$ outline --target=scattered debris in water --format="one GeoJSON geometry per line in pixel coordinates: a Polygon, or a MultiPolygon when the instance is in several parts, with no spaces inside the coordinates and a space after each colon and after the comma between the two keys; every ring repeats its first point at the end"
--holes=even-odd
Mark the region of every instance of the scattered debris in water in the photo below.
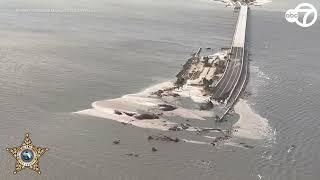
{"type": "Polygon", "coordinates": [[[254,148],[254,146],[246,144],[247,143],[239,143],[239,144],[248,149],[250,149],[254,148]]]}
{"type": "Polygon", "coordinates": [[[295,145],[291,145],[288,149],[287,152],[289,153],[296,149],[296,146],[295,145]]]}
{"type": "Polygon", "coordinates": [[[166,135],[160,134],[162,135],[152,135],[148,136],[148,140],[150,141],[151,140],[157,140],[169,142],[178,142],[180,141],[179,138],[175,137],[177,138],[173,138],[166,135]]]}
{"type": "Polygon", "coordinates": [[[212,169],[214,168],[214,164],[213,161],[207,160],[196,160],[193,164],[199,168],[204,169],[212,169]]]}
{"type": "Polygon", "coordinates": [[[113,144],[119,144],[120,143],[120,139],[117,139],[113,141],[113,144]]]}
{"type": "Polygon", "coordinates": [[[128,156],[139,157],[139,154],[129,153],[128,154],[124,154],[128,156]]]}

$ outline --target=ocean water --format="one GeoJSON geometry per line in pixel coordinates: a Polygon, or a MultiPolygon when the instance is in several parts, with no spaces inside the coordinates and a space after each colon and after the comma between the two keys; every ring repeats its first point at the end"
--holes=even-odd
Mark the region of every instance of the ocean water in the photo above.
{"type": "MultiPolygon", "coordinates": [[[[244,139],[243,141],[256,146],[252,149],[245,149],[226,145],[220,148],[184,143],[148,142],[147,137],[161,132],[159,131],[126,126],[116,122],[98,118],[73,115],[71,112],[88,108],[93,101],[114,98],[130,93],[135,93],[151,85],[173,78],[191,53],[201,47],[210,47],[216,49],[230,45],[237,15],[232,10],[206,0],[196,1],[149,1],[145,0],[125,1],[93,1],[46,2],[34,0],[27,1],[1,2],[0,23],[0,108],[1,125],[0,136],[0,179],[188,179],[217,179],[221,180],[242,179],[317,179],[319,162],[319,90],[320,86],[319,61],[319,21],[311,28],[303,29],[293,24],[287,23],[283,17],[283,9],[295,7],[297,3],[281,1],[251,9],[248,25],[248,47],[250,51],[250,81],[247,89],[253,94],[247,99],[254,110],[269,121],[275,136],[262,142],[244,139]],[[4,148],[20,144],[25,132],[30,132],[35,145],[47,146],[50,150],[39,162],[43,175],[39,176],[30,171],[23,171],[13,176],[14,160],[4,148]],[[21,8],[55,8],[59,9],[78,8],[94,9],[94,13],[24,13],[15,11],[21,8]],[[112,141],[118,137],[121,141],[119,145],[113,145],[112,141]],[[139,154],[139,157],[126,156],[129,153],[139,154]],[[154,153],[150,150],[154,146],[160,150],[154,153]]],[[[177,137],[189,136],[181,132],[169,132],[170,136],[177,137]]],[[[312,1],[318,8],[320,3],[312,1]]]]}
{"type": "Polygon", "coordinates": [[[254,93],[249,99],[259,114],[268,119],[271,125],[276,131],[276,141],[269,150],[261,151],[267,158],[256,161],[256,169],[267,179],[317,179],[319,173],[316,169],[319,164],[319,154],[317,153],[319,146],[319,118],[320,78],[319,70],[320,65],[318,61],[319,54],[319,43],[320,37],[316,35],[320,29],[320,25],[319,21],[310,28],[306,29],[288,23],[281,17],[282,13],[272,13],[260,11],[254,12],[252,10],[250,18],[250,28],[249,47],[252,54],[251,73],[252,77],[248,88],[254,93]],[[291,146],[296,147],[291,152],[291,146]]]}

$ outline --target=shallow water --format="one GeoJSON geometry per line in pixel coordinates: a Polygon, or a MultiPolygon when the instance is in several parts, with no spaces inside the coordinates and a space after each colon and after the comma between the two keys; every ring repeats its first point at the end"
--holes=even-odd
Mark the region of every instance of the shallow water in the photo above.
{"type": "MultiPolygon", "coordinates": [[[[0,55],[0,115],[1,119],[0,142],[2,149],[0,156],[1,179],[172,179],[259,179],[259,175],[264,179],[317,179],[319,163],[319,133],[318,129],[319,105],[319,64],[317,60],[319,56],[319,23],[306,30],[285,22],[283,14],[278,11],[284,7],[293,7],[297,4],[287,5],[282,1],[266,6],[272,8],[273,12],[266,11],[262,8],[254,8],[249,19],[249,48],[252,55],[250,81],[248,89],[254,94],[248,98],[251,105],[263,117],[267,118],[276,135],[274,139],[267,139],[265,143],[245,139],[241,141],[258,146],[252,149],[247,149],[226,145],[222,148],[214,148],[210,146],[187,143],[148,142],[147,137],[161,132],[156,130],[142,129],[99,118],[75,116],[69,113],[79,110],[89,108],[91,103],[98,100],[114,98],[130,93],[135,93],[151,85],[171,78],[176,74],[191,52],[200,47],[211,47],[215,49],[230,45],[236,15],[231,10],[207,1],[175,1],[168,6],[168,1],[118,1],[96,2],[92,4],[71,1],[65,4],[59,1],[46,4],[34,0],[26,2],[15,1],[1,6],[0,19],[1,28],[0,55]],[[30,132],[34,144],[50,147],[48,154],[41,159],[42,176],[36,176],[30,171],[25,171],[13,176],[14,159],[4,150],[6,146],[19,145],[26,130],[30,132]],[[15,12],[15,8],[38,7],[72,8],[76,5],[100,10],[92,14],[21,14],[15,12]],[[112,141],[117,138],[121,139],[120,145],[113,145],[112,141]],[[288,154],[288,148],[293,144],[297,147],[288,154]],[[139,157],[126,156],[127,153],[138,153],[139,157]],[[159,151],[154,153],[150,150],[154,145],[159,151]]],[[[182,132],[168,132],[170,136],[189,138],[189,134],[182,132]]]]}

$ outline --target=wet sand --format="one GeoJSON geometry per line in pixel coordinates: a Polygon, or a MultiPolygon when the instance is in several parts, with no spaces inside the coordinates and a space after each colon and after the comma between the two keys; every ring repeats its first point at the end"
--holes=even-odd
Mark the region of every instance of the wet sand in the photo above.
{"type": "Polygon", "coordinates": [[[238,121],[233,126],[236,131],[234,133],[235,136],[244,138],[253,139],[265,139],[271,133],[271,129],[268,123],[268,120],[255,113],[250,107],[246,100],[240,99],[238,103],[236,104],[234,108],[236,113],[240,115],[240,117],[238,121]]]}
{"type": "MultiPolygon", "coordinates": [[[[166,88],[173,87],[173,82],[167,81],[162,83],[152,86],[139,93],[125,95],[119,98],[112,99],[99,101],[92,103],[92,108],[80,111],[74,112],[76,114],[92,116],[109,119],[143,128],[149,128],[161,130],[168,130],[173,127],[177,125],[177,123],[171,122],[168,117],[177,117],[186,118],[204,121],[206,117],[213,117],[214,115],[213,111],[208,111],[195,109],[191,109],[185,108],[179,105],[179,99],[170,96],[161,98],[159,98],[151,93],[166,88]],[[160,114],[159,118],[153,119],[139,120],[132,116],[127,115],[126,113],[134,114],[145,113],[160,114]],[[173,105],[176,109],[169,111],[160,111],[158,106],[162,104],[168,104],[173,105]],[[121,112],[121,114],[116,114],[115,111],[121,112]]],[[[202,94],[198,87],[188,86],[187,87],[172,91],[177,94],[178,94],[180,98],[190,98],[196,103],[204,102],[208,97],[202,94]]],[[[190,131],[193,128],[189,128],[190,131]]]]}
{"type": "MultiPolygon", "coordinates": [[[[75,114],[98,117],[100,118],[112,120],[142,128],[153,129],[164,131],[168,131],[173,127],[180,124],[176,122],[170,121],[170,117],[179,117],[185,119],[192,119],[202,121],[212,121],[207,119],[207,117],[214,117],[214,111],[202,111],[195,109],[188,109],[178,105],[179,103],[175,102],[176,109],[172,111],[162,112],[163,114],[157,119],[146,119],[138,120],[134,117],[123,114],[115,114],[115,110],[132,113],[145,112],[151,112],[158,113],[155,110],[159,104],[168,103],[166,100],[170,99],[173,100],[173,97],[166,97],[167,99],[161,99],[151,96],[150,93],[160,89],[171,87],[174,82],[168,81],[150,87],[138,93],[125,95],[120,98],[100,101],[92,103],[92,108],[80,111],[74,112],[75,114]]],[[[246,100],[240,99],[234,108],[236,113],[240,115],[239,120],[232,126],[233,130],[233,136],[241,138],[260,140],[264,139],[271,135],[272,131],[268,123],[268,120],[255,113],[246,100]]],[[[181,97],[190,97],[196,104],[206,99],[197,88],[198,87],[187,86],[186,87],[176,91],[181,97]]],[[[185,130],[193,132],[200,129],[204,129],[209,127],[190,127],[185,130]]],[[[188,140],[189,143],[199,144],[192,140],[188,140]]],[[[211,144],[207,142],[202,142],[202,144],[211,144]]],[[[206,136],[204,136],[207,140],[206,136]]]]}

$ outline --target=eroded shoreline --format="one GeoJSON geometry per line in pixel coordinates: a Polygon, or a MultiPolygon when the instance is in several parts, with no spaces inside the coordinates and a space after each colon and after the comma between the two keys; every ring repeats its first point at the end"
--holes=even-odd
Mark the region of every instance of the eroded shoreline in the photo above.
{"type": "MultiPolygon", "coordinates": [[[[217,113],[221,104],[217,101],[211,99],[210,90],[210,85],[218,82],[223,75],[226,64],[228,60],[226,57],[228,49],[224,49],[212,55],[206,56],[200,56],[200,50],[196,53],[189,60],[177,76],[177,80],[168,81],[151,86],[140,92],[133,94],[128,94],[118,98],[92,102],[92,108],[75,112],[75,114],[92,116],[112,120],[142,128],[154,129],[164,131],[184,131],[200,133],[205,132],[203,137],[213,137],[214,141],[219,136],[221,141],[228,139],[232,136],[243,138],[256,139],[262,139],[267,136],[266,131],[256,131],[257,126],[268,130],[268,125],[267,120],[261,118],[259,115],[255,114],[246,102],[241,99],[234,110],[241,116],[237,124],[219,125],[225,122],[218,122],[217,113]],[[211,124],[215,121],[215,125],[211,124]],[[186,120],[190,121],[187,124],[186,120]]],[[[213,140],[209,138],[204,138],[208,142],[197,142],[199,144],[209,144],[213,140]]],[[[185,140],[188,142],[196,142],[192,140],[185,140]]]]}
{"type": "MultiPolygon", "coordinates": [[[[201,53],[203,52],[201,48],[189,58],[177,75],[177,79],[161,83],[150,87],[139,93],[125,95],[119,98],[93,102],[92,108],[76,112],[74,114],[88,115],[113,120],[142,128],[147,128],[165,131],[186,131],[202,133],[205,132],[207,137],[212,137],[207,133],[216,132],[220,135],[214,134],[214,139],[212,145],[218,142],[227,140],[234,136],[251,139],[265,139],[268,133],[268,125],[267,120],[254,113],[247,103],[241,99],[234,109],[239,115],[240,117],[237,123],[231,121],[227,123],[223,119],[236,102],[242,90],[246,80],[246,76],[240,76],[248,72],[243,73],[242,68],[244,61],[244,41],[245,33],[240,33],[245,31],[247,12],[247,5],[239,2],[233,2],[234,5],[241,8],[238,21],[234,39],[231,48],[223,48],[214,54],[206,52],[202,56],[201,53]],[[229,97],[233,96],[233,91],[237,86],[241,87],[231,103],[228,104],[229,97]],[[185,120],[191,120],[193,123],[186,123],[185,120]],[[242,83],[237,82],[242,78],[242,83]]],[[[190,142],[196,142],[192,140],[187,140],[190,142]]],[[[206,48],[206,50],[211,50],[211,48],[206,48]]],[[[229,113],[231,117],[234,113],[229,113]]]]}

